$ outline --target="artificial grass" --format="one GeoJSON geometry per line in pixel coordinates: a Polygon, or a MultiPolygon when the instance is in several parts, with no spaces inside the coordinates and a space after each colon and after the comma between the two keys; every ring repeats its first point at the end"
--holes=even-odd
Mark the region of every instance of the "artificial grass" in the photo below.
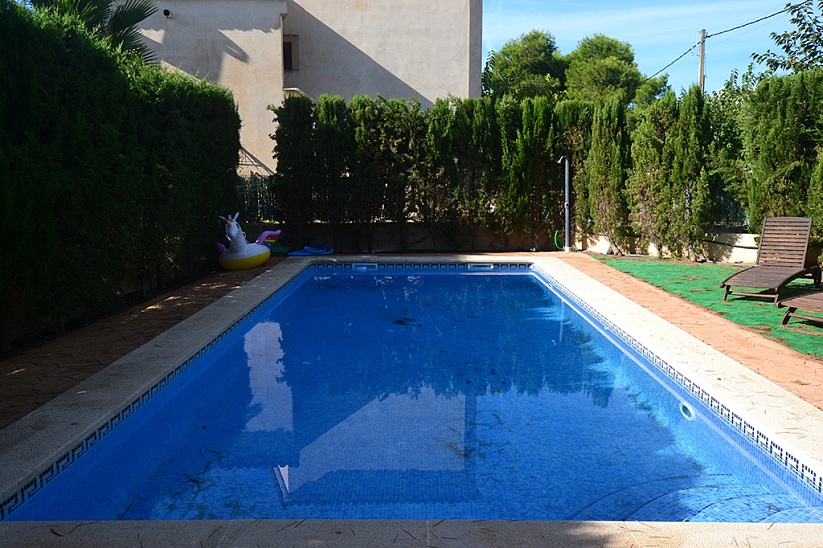
{"type": "MultiPolygon", "coordinates": [[[[772,338],[797,351],[812,356],[823,357],[823,317],[818,324],[792,317],[788,325],[782,327],[781,322],[786,309],[776,307],[772,301],[730,295],[727,301],[723,301],[723,290],[719,284],[741,268],[728,265],[647,258],[603,256],[597,258],[606,264],[698,305],[723,315],[727,319],[739,325],[751,328],[765,336],[772,338]]],[[[781,298],[786,298],[815,289],[810,277],[790,282],[781,298]]]]}

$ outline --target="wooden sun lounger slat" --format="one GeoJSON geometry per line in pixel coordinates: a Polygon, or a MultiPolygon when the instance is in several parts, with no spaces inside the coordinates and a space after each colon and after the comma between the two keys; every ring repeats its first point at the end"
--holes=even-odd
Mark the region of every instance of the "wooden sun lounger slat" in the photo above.
{"type": "Polygon", "coordinates": [[[796,312],[799,310],[814,312],[823,313],[823,292],[817,292],[798,296],[780,302],[779,306],[789,307],[782,320],[781,324],[786,325],[791,317],[805,319],[823,324],[823,318],[811,316],[807,314],[796,312]]]}

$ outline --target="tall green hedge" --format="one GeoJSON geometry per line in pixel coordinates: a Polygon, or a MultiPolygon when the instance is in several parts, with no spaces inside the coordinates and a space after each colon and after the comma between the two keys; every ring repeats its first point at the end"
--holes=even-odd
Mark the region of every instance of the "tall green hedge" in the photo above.
{"type": "Polygon", "coordinates": [[[224,88],[155,66],[138,64],[131,80],[141,122],[132,129],[138,133],[144,157],[144,182],[139,202],[143,208],[138,242],[139,272],[144,285],[148,285],[154,280],[160,283],[180,277],[185,279],[200,271],[214,254],[214,236],[222,239],[216,221],[217,215],[234,214],[236,173],[240,143],[239,139],[240,121],[231,94],[224,88]]]}
{"type": "MultiPolygon", "coordinates": [[[[823,146],[823,71],[817,70],[784,77],[773,77],[760,83],[747,99],[742,131],[744,146],[743,156],[747,167],[746,187],[747,191],[746,207],[750,227],[757,232],[765,216],[784,216],[813,215],[816,211],[814,204],[819,203],[818,186],[810,186],[823,146]]],[[[814,219],[814,234],[823,239],[823,220],[818,214],[814,219]]]]}
{"type": "Polygon", "coordinates": [[[145,65],[141,61],[110,50],[107,44],[89,34],[78,20],[31,11],[11,0],[0,0],[0,225],[6,243],[0,258],[0,343],[6,351],[16,339],[46,331],[62,331],[67,325],[92,319],[120,305],[125,280],[142,280],[145,287],[175,278],[185,279],[201,273],[214,256],[214,242],[219,233],[215,217],[234,206],[234,175],[239,149],[239,119],[230,94],[221,88],[145,65]]]}
{"type": "Polygon", "coordinates": [[[571,212],[573,216],[572,224],[585,232],[592,232],[588,193],[587,172],[583,169],[591,147],[591,131],[595,104],[577,100],[568,100],[557,103],[555,107],[559,129],[557,137],[560,142],[560,152],[570,158],[571,212]]]}
{"type": "Polygon", "coordinates": [[[628,237],[628,208],[624,193],[630,159],[630,144],[626,119],[625,108],[619,98],[609,100],[598,106],[594,113],[590,151],[584,165],[587,175],[589,203],[589,211],[592,217],[594,230],[605,235],[617,251],[626,248],[628,237]]]}
{"type": "Polygon", "coordinates": [[[334,140],[318,138],[327,129],[321,113],[326,104],[335,104],[335,120],[343,120],[343,99],[321,98],[316,107],[306,98],[287,102],[274,109],[283,126],[276,131],[275,156],[281,161],[273,188],[283,202],[300,197],[301,221],[329,220],[324,197],[335,191],[336,219],[361,229],[370,243],[371,225],[378,221],[415,221],[427,224],[434,249],[456,219],[472,234],[479,229],[490,230],[507,240],[511,236],[530,237],[536,246],[539,238],[563,227],[563,168],[555,162],[562,154],[571,158],[572,211],[578,232],[605,234],[617,252],[628,249],[632,236],[639,240],[641,252],[651,243],[658,251],[697,258],[705,255],[706,233],[719,224],[735,227],[745,222],[756,233],[764,215],[808,215],[815,218],[815,234],[823,236],[820,153],[823,142],[823,75],[812,72],[767,80],[749,95],[743,86],[709,98],[695,87],[677,96],[670,91],[652,102],[627,109],[615,101],[599,104],[569,100],[554,103],[547,97],[525,98],[440,99],[425,113],[414,102],[357,96],[347,105],[345,122],[337,126],[334,140]],[[324,192],[307,193],[306,181],[323,180],[324,192]],[[303,170],[290,186],[277,186],[289,177],[294,165],[303,170]],[[294,164],[285,152],[299,148],[302,160],[294,164]],[[333,168],[326,165],[330,153],[339,155],[333,168]]]}
{"type": "Polygon", "coordinates": [[[639,236],[639,244],[645,247],[651,245],[662,255],[667,232],[671,221],[669,215],[671,209],[667,193],[671,172],[671,148],[664,149],[678,118],[678,102],[675,93],[669,90],[664,96],[639,112],[637,124],[633,133],[632,152],[633,167],[627,181],[626,195],[633,229],[639,236]]]}
{"type": "MultiPolygon", "coordinates": [[[[313,193],[315,172],[313,124],[313,102],[305,97],[296,96],[286,98],[280,107],[271,107],[277,127],[272,137],[275,141],[274,157],[277,161],[278,168],[272,182],[276,206],[281,218],[289,225],[302,228],[314,219],[315,213],[321,209],[313,204],[313,193]]],[[[303,238],[312,236],[304,233],[303,238]]]]}

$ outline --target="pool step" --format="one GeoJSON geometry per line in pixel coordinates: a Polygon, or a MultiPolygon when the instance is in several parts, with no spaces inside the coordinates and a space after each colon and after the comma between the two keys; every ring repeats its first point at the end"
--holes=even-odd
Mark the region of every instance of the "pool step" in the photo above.
{"type": "Polygon", "coordinates": [[[741,521],[796,522],[800,523],[814,521],[819,522],[823,513],[823,508],[798,506],[802,502],[792,495],[764,495],[741,496],[729,499],[719,500],[704,509],[688,521],[695,522],[741,521]]]}
{"type": "Polygon", "coordinates": [[[764,487],[757,485],[706,485],[682,489],[665,495],[653,500],[628,517],[628,520],[649,521],[733,522],[772,521],[772,515],[797,508],[800,502],[796,497],[786,494],[777,495],[766,493],[764,487]]]}
{"type": "Polygon", "coordinates": [[[710,475],[708,476],[680,476],[653,480],[633,485],[607,495],[574,514],[568,519],[579,520],[617,520],[682,521],[689,519],[702,509],[720,499],[733,498],[733,494],[760,495],[765,493],[759,486],[749,488],[731,483],[729,475],[710,475]]]}

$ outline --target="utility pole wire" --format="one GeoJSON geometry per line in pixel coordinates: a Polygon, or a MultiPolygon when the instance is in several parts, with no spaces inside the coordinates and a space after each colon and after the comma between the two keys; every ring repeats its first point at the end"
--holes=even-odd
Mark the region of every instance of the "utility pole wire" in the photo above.
{"type": "Polygon", "coordinates": [[[661,73],[691,52],[697,47],[697,43],[688,49],[683,53],[671,62],[661,69],[654,74],[646,78],[646,81],[656,76],[661,73]]]}
{"type": "MultiPolygon", "coordinates": [[[[782,10],[735,27],[714,33],[706,35],[706,39],[726,33],[746,27],[763,21],[789,11],[793,6],[788,6],[782,10]]],[[[677,62],[695,49],[700,43],[696,43],[683,53],[671,62],[651,76],[647,77],[644,82],[649,80],[655,77],[677,62]]]]}
{"type": "Polygon", "coordinates": [[[712,37],[729,32],[752,25],[776,16],[788,11],[795,6],[790,6],[781,10],[770,15],[765,16],[750,22],[728,29],[711,34],[707,35],[706,38],[712,37]]]}

